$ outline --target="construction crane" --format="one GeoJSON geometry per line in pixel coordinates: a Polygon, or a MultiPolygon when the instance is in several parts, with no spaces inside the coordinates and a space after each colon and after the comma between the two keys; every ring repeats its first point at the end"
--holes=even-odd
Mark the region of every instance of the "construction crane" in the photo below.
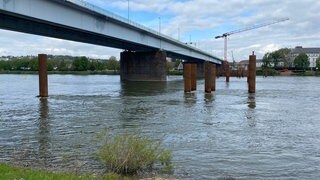
{"type": "Polygon", "coordinates": [[[255,29],[267,26],[281,22],[289,20],[289,18],[280,18],[282,19],[275,20],[271,22],[261,23],[263,24],[254,25],[241,29],[236,30],[225,33],[219,36],[216,36],[215,39],[224,38],[224,61],[227,61],[227,37],[233,34],[234,34],[255,29]]]}

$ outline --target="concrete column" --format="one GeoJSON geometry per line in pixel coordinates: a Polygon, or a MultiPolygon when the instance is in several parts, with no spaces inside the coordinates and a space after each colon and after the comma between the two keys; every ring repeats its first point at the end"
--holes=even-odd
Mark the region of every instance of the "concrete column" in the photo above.
{"type": "Polygon", "coordinates": [[[39,69],[39,97],[48,97],[48,86],[47,63],[47,55],[45,54],[40,54],[38,55],[39,69]]]}
{"type": "Polygon", "coordinates": [[[250,80],[249,73],[249,63],[247,66],[246,77],[247,75],[247,83],[249,83],[249,78],[250,80]]]}
{"type": "Polygon", "coordinates": [[[125,51],[121,53],[120,66],[120,71],[121,81],[166,81],[167,75],[167,71],[166,52],[162,51],[139,52],[135,52],[125,51]]]}
{"type": "Polygon", "coordinates": [[[255,93],[256,85],[256,57],[253,51],[253,54],[249,56],[249,77],[248,75],[249,79],[249,82],[248,87],[249,85],[248,92],[251,93],[255,93]]]}
{"type": "Polygon", "coordinates": [[[213,77],[212,68],[213,70],[212,65],[210,62],[209,62],[205,62],[205,92],[207,93],[211,93],[212,89],[213,77]]]}
{"type": "Polygon", "coordinates": [[[212,85],[211,90],[214,91],[216,90],[216,76],[217,72],[216,68],[216,64],[212,64],[212,85]]]}
{"type": "Polygon", "coordinates": [[[192,74],[191,76],[192,72],[191,74],[192,69],[192,65],[189,63],[184,63],[183,66],[184,82],[184,92],[187,93],[192,91],[192,85],[191,78],[192,74]]]}
{"type": "Polygon", "coordinates": [[[191,90],[194,91],[197,89],[197,64],[193,63],[192,65],[191,63],[191,90]]]}

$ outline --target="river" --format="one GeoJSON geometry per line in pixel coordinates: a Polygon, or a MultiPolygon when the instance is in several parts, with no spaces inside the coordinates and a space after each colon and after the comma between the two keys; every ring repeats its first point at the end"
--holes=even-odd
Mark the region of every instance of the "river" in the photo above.
{"type": "Polygon", "coordinates": [[[64,75],[49,75],[49,98],[39,100],[38,96],[38,75],[0,75],[0,162],[6,162],[19,163],[30,167],[60,170],[79,168],[86,170],[101,171],[102,166],[95,158],[102,141],[97,138],[106,128],[115,133],[139,131],[155,140],[163,140],[163,146],[173,150],[174,176],[181,179],[213,179],[229,177],[240,179],[316,179],[320,177],[320,77],[257,77],[256,95],[248,95],[246,79],[232,78],[230,84],[226,84],[224,78],[217,79],[217,91],[211,94],[204,94],[204,80],[198,80],[198,89],[195,93],[184,94],[182,77],[169,77],[169,82],[155,83],[144,83],[140,82],[120,83],[119,76],[93,75],[86,76],[64,75]]]}

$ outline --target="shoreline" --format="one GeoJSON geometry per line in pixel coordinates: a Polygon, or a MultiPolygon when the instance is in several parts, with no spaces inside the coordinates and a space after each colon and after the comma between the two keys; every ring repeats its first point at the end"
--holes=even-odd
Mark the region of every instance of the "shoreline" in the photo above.
{"type": "MultiPolygon", "coordinates": [[[[120,75],[120,71],[108,70],[106,71],[48,71],[48,75],[56,75],[54,74],[63,75],[120,75]]],[[[280,71],[282,72],[272,73],[266,76],[292,76],[294,77],[299,76],[320,76],[320,71],[308,71],[302,72],[284,71],[280,71]]],[[[0,71],[0,75],[3,74],[17,74],[17,75],[21,74],[25,74],[38,75],[39,72],[37,71],[0,71]]],[[[169,76],[183,76],[183,71],[171,71],[166,74],[169,76]]],[[[257,71],[256,72],[256,76],[264,76],[260,69],[257,71]]],[[[236,76],[230,76],[233,77],[238,77],[236,76]]],[[[224,76],[220,76],[218,77],[222,77],[224,76]]]]}

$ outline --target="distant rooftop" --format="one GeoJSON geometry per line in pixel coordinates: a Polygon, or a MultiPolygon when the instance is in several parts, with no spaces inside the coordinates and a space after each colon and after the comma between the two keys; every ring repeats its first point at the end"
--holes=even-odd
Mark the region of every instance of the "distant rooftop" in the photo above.
{"type": "Polygon", "coordinates": [[[320,53],[320,48],[304,48],[301,46],[296,46],[295,48],[291,50],[291,53],[294,54],[309,53],[320,53]]]}

